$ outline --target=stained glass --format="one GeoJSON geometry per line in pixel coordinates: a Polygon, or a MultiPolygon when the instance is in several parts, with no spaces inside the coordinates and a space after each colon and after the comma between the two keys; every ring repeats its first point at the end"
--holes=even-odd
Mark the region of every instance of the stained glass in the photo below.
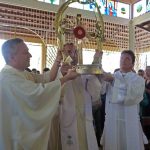
{"type": "Polygon", "coordinates": [[[59,0],[36,0],[39,1],[52,4],[57,4],[58,5],[59,4],[59,0]]]}
{"type": "MultiPolygon", "coordinates": [[[[116,16],[129,19],[129,15],[130,16],[129,14],[130,12],[129,5],[127,4],[118,2],[118,0],[112,1],[114,0],[96,0],[97,3],[102,14],[112,16],[116,16]]],[[[94,11],[95,9],[95,4],[94,2],[90,4],[87,4],[83,5],[77,2],[74,3],[72,3],[72,4],[68,6],[71,7],[81,9],[82,9],[90,11],[94,11]]]]}
{"type": "Polygon", "coordinates": [[[142,0],[134,4],[133,9],[133,17],[136,17],[145,13],[146,11],[146,0],[142,0]]]}
{"type": "Polygon", "coordinates": [[[150,0],[147,0],[146,7],[146,12],[150,12],[150,0]]]}
{"type": "Polygon", "coordinates": [[[124,18],[129,19],[130,13],[130,6],[127,4],[118,2],[117,7],[117,17],[120,17],[124,18]]]}
{"type": "Polygon", "coordinates": [[[117,16],[117,3],[116,2],[111,0],[107,0],[105,11],[105,14],[111,16],[117,16]]]}

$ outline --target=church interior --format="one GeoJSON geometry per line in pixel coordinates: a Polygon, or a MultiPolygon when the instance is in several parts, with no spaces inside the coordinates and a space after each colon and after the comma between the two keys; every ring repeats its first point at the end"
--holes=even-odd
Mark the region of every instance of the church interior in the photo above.
{"type": "MultiPolygon", "coordinates": [[[[57,11],[60,7],[65,1],[63,0],[57,1],[59,0],[50,1],[52,0],[0,0],[0,39],[7,39],[13,37],[22,37],[25,41],[35,43],[41,43],[41,58],[40,71],[45,67],[50,67],[54,59],[56,53],[57,45],[57,37],[55,31],[55,24],[54,24],[57,11]]],[[[135,70],[143,68],[150,63],[148,57],[150,57],[150,32],[149,34],[150,28],[150,17],[149,8],[150,2],[147,0],[99,0],[98,4],[101,8],[101,12],[104,22],[104,32],[103,51],[108,53],[112,53],[119,52],[125,49],[131,49],[135,51],[136,55],[136,61],[135,70]],[[143,58],[141,61],[141,56],[143,58]]],[[[76,14],[82,14],[82,23],[87,32],[94,32],[96,19],[93,10],[92,5],[86,5],[76,2],[69,5],[63,15],[68,22],[66,26],[71,29],[75,27],[76,14]]],[[[86,37],[83,41],[82,48],[88,51],[94,50],[97,44],[94,39],[86,39],[86,37]]],[[[70,32],[66,36],[66,41],[75,41],[74,37],[70,32]]]]}
{"type": "MultiPolygon", "coordinates": [[[[58,46],[56,28],[56,24],[55,20],[58,14],[63,18],[63,22],[62,27],[64,24],[66,33],[65,38],[65,42],[71,42],[76,43],[78,42],[73,34],[73,30],[76,26],[77,15],[80,14],[82,19],[81,18],[82,26],[86,32],[94,35],[96,31],[95,27],[97,22],[97,11],[92,3],[88,4],[84,4],[85,0],[81,1],[76,0],[72,1],[65,7],[65,11],[59,11],[59,8],[67,1],[63,0],[0,0],[0,40],[6,40],[11,38],[18,37],[24,39],[24,41],[35,44],[40,45],[41,50],[40,53],[35,50],[32,55],[37,56],[35,55],[39,54],[41,59],[39,65],[38,69],[42,72],[45,67],[51,68],[52,65],[55,59],[58,46]]],[[[108,54],[113,54],[112,61],[119,61],[117,56],[115,56],[116,52],[120,54],[121,51],[129,49],[133,50],[136,56],[135,71],[137,71],[140,69],[145,69],[146,66],[150,66],[150,0],[96,0],[104,23],[104,29],[100,30],[104,33],[104,38],[102,42],[102,49],[104,53],[108,54]]],[[[84,56],[86,60],[87,53],[94,52],[98,44],[95,38],[90,38],[86,37],[81,40],[82,42],[82,49],[87,52],[84,56]]],[[[150,126],[150,118],[146,116],[143,120],[143,126],[150,126]]],[[[116,65],[112,70],[116,69],[116,65]]],[[[109,67],[111,67],[109,62],[109,67]]]]}

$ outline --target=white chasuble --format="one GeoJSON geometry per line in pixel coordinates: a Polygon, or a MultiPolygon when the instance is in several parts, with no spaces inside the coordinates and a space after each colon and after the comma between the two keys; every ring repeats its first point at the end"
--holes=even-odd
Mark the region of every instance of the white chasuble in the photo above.
{"type": "Polygon", "coordinates": [[[61,94],[64,94],[61,100],[60,113],[60,124],[61,136],[62,150],[98,150],[98,147],[95,134],[93,125],[92,108],[92,98],[93,96],[96,100],[96,96],[94,97],[93,95],[97,95],[98,101],[100,97],[100,88],[101,88],[99,80],[94,76],[88,77],[90,76],[81,76],[83,77],[79,77],[72,81],[67,82],[64,86],[63,93],[61,94]],[[90,83],[93,79],[93,77],[96,81],[96,85],[94,81],[92,85],[94,89],[90,92],[87,90],[89,89],[87,80],[90,83]],[[95,88],[95,92],[94,94],[94,90],[95,88]]]}
{"type": "Polygon", "coordinates": [[[51,123],[51,119],[54,114],[59,102],[61,89],[61,84],[59,80],[44,84],[39,83],[35,83],[26,79],[24,72],[21,72],[11,67],[6,65],[2,70],[0,74],[0,150],[47,150],[50,127],[51,123]]]}
{"type": "Polygon", "coordinates": [[[144,150],[144,143],[147,142],[143,139],[146,139],[143,133],[140,122],[139,113],[139,104],[142,99],[143,99],[143,95],[145,86],[144,79],[143,79],[134,73],[132,72],[127,73],[124,75],[119,71],[114,74],[115,79],[114,83],[110,84],[109,88],[108,89],[106,99],[106,107],[105,112],[106,110],[105,124],[102,138],[101,140],[104,150],[144,150]]]}

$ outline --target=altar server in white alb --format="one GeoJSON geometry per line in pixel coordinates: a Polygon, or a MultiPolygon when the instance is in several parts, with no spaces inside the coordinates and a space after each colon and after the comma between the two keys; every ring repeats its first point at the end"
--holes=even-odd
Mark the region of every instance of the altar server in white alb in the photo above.
{"type": "Polygon", "coordinates": [[[52,69],[53,71],[45,78],[44,82],[36,81],[37,83],[27,79],[27,75],[24,70],[29,66],[30,62],[31,55],[28,50],[28,48],[22,39],[14,38],[16,39],[11,39],[5,42],[2,47],[2,53],[5,60],[6,64],[0,73],[0,150],[47,150],[48,146],[48,143],[51,121],[56,109],[57,109],[60,98],[61,90],[61,85],[65,82],[76,77],[77,73],[73,70],[69,70],[67,74],[63,77],[61,79],[50,82],[52,80],[54,80],[58,70],[58,61],[55,61],[52,69]]]}
{"type": "Polygon", "coordinates": [[[120,64],[120,70],[114,73],[114,76],[110,78],[111,80],[110,84],[108,88],[106,99],[106,110],[105,124],[103,134],[103,136],[101,140],[101,144],[103,145],[104,150],[144,150],[144,143],[147,143],[147,140],[142,130],[140,122],[139,113],[139,104],[142,100],[145,87],[145,84],[144,79],[132,71],[134,66],[135,61],[135,57],[134,53],[130,50],[126,50],[121,53],[120,64]]]}

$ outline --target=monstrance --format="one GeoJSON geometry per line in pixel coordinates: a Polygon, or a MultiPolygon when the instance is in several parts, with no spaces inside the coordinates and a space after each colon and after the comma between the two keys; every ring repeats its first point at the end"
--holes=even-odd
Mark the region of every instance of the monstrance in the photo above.
{"type": "MultiPolygon", "coordinates": [[[[69,0],[62,4],[62,5],[59,9],[56,16],[55,24],[58,46],[61,50],[66,42],[65,43],[65,39],[66,41],[65,34],[69,32],[75,35],[74,36],[74,37],[77,42],[77,45],[76,45],[78,52],[78,64],[76,67],[76,71],[81,74],[102,74],[101,57],[99,58],[95,58],[92,64],[83,64],[82,49],[82,45],[83,39],[87,38],[88,40],[93,39],[95,39],[97,44],[96,52],[97,51],[102,52],[102,46],[104,39],[104,23],[103,18],[101,14],[100,9],[96,1],[94,0],[88,0],[84,2],[85,1],[75,0],[69,0]],[[68,23],[67,19],[64,17],[64,13],[70,4],[75,2],[79,2],[78,3],[86,5],[87,4],[91,4],[95,6],[95,10],[94,11],[96,20],[95,23],[95,30],[94,32],[90,32],[86,31],[86,30],[82,24],[82,16],[81,14],[77,14],[74,27],[71,29],[66,28],[66,25],[64,24],[68,23]]],[[[62,53],[63,55],[63,61],[67,63],[70,63],[71,59],[70,56],[66,55],[64,54],[66,53],[62,53]]]]}

